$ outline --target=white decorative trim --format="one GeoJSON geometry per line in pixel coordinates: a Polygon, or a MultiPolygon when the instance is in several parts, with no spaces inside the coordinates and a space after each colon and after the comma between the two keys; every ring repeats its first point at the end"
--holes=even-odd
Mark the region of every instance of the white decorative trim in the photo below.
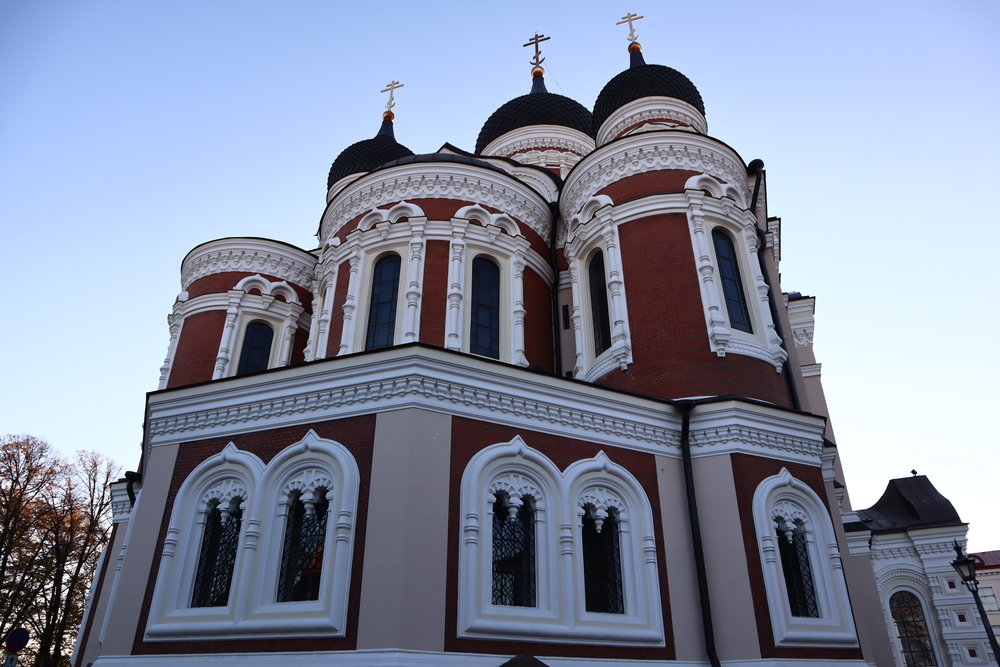
{"type": "Polygon", "coordinates": [[[468,463],[461,482],[461,546],[459,568],[458,633],[464,637],[497,637],[535,641],[664,646],[652,512],[643,489],[631,474],[600,452],[596,457],[575,462],[562,472],[546,457],[517,436],[509,442],[492,445],[478,452],[468,463]],[[496,490],[506,490],[517,506],[524,495],[531,495],[535,501],[536,607],[511,607],[492,604],[490,596],[492,569],[492,511],[496,490]],[[621,615],[585,611],[581,534],[583,505],[590,503],[603,518],[613,506],[618,514],[625,610],[621,615]]]}
{"type": "Polygon", "coordinates": [[[454,162],[436,162],[431,165],[419,163],[401,165],[377,171],[350,183],[331,200],[321,220],[319,239],[330,239],[342,226],[359,214],[389,203],[415,199],[448,198],[480,203],[506,212],[531,228],[544,239],[548,239],[552,222],[547,202],[536,191],[520,182],[517,178],[473,165],[454,162]]]}
{"type": "Polygon", "coordinates": [[[128,494],[128,481],[120,480],[110,484],[112,516],[113,523],[127,522],[131,518],[133,506],[128,494]]]}
{"type": "Polygon", "coordinates": [[[203,461],[185,480],[177,494],[164,544],[144,639],[148,640],[225,637],[252,635],[256,637],[300,635],[344,636],[345,630],[359,479],[358,466],[348,450],[338,443],[321,438],[311,429],[300,442],[283,450],[265,467],[258,457],[229,443],[222,452],[203,461]],[[275,603],[278,574],[280,570],[288,492],[293,488],[312,489],[326,487],[329,511],[318,601],[275,603]],[[213,499],[221,504],[241,501],[243,513],[240,538],[228,604],[223,607],[190,607],[190,603],[199,556],[205,513],[213,499]]]}
{"type": "Polygon", "coordinates": [[[805,297],[788,301],[786,306],[793,340],[796,348],[813,347],[815,324],[814,314],[815,310],[815,297],[805,297]]]}
{"type": "MultiPolygon", "coordinates": [[[[603,122],[597,133],[597,146],[603,146],[610,141],[626,134],[630,135],[636,132],[636,126],[649,124],[650,128],[660,129],[680,125],[688,126],[693,130],[702,134],[708,133],[707,122],[704,115],[692,105],[677,98],[661,96],[651,96],[637,99],[618,108],[603,122]]],[[[648,131],[639,127],[639,131],[648,131]]]]}
{"type": "Polygon", "coordinates": [[[721,183],[715,178],[707,174],[699,174],[688,179],[685,184],[684,190],[706,190],[711,197],[718,199],[726,197],[732,199],[736,206],[741,209],[746,209],[748,206],[745,197],[745,192],[731,184],[727,183],[721,183]]]}
{"type": "Polygon", "coordinates": [[[483,149],[482,155],[495,155],[510,158],[522,163],[548,168],[558,167],[560,176],[564,176],[585,156],[594,150],[595,144],[592,138],[586,134],[568,127],[553,125],[534,125],[510,131],[495,139],[483,149]]]}
{"type": "Polygon", "coordinates": [[[303,287],[308,287],[311,283],[317,259],[313,253],[278,242],[265,239],[236,237],[214,240],[197,246],[183,260],[181,270],[182,289],[186,290],[195,280],[218,273],[231,272],[264,273],[303,287]]]}
{"type": "Polygon", "coordinates": [[[808,485],[793,477],[785,467],[779,473],[762,481],[755,491],[752,506],[770,619],[776,646],[857,646],[858,642],[835,534],[826,506],[808,485]],[[790,531],[802,531],[805,536],[819,614],[816,618],[792,616],[775,532],[776,522],[779,529],[786,525],[790,531]]]}
{"type": "Polygon", "coordinates": [[[380,209],[376,208],[362,218],[356,228],[362,231],[367,231],[379,223],[385,222],[394,223],[399,221],[405,217],[411,218],[416,217],[425,217],[423,210],[417,205],[402,201],[388,209],[380,209]]]}
{"type": "Polygon", "coordinates": [[[628,136],[601,147],[583,159],[567,177],[560,203],[561,216],[566,220],[571,219],[588,199],[609,185],[634,175],[647,173],[654,170],[675,169],[707,173],[723,182],[746,188],[746,170],[741,158],[730,148],[710,137],[680,130],[669,130],[628,136]]]}

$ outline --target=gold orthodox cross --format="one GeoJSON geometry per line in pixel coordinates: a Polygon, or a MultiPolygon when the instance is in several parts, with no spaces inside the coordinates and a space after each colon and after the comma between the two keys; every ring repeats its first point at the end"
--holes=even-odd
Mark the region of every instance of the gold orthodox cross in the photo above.
{"type": "Polygon", "coordinates": [[[387,87],[381,90],[382,93],[389,92],[389,98],[385,109],[390,112],[394,104],[394,91],[399,88],[403,87],[406,84],[402,84],[395,80],[387,84],[387,87]]]}
{"type": "Polygon", "coordinates": [[[526,47],[534,45],[535,53],[533,60],[529,61],[529,64],[538,67],[544,60],[544,58],[540,58],[540,50],[539,46],[540,42],[552,39],[549,37],[537,34],[522,46],[526,47]]]}
{"type": "Polygon", "coordinates": [[[627,37],[628,41],[633,42],[637,41],[637,34],[634,27],[633,22],[643,19],[645,16],[639,16],[633,13],[629,13],[622,17],[622,20],[616,23],[616,25],[621,25],[628,23],[630,32],[627,37]]]}

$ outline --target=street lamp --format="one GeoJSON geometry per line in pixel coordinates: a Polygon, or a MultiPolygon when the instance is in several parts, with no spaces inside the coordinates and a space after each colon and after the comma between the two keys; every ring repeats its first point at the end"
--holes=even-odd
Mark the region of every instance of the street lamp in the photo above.
{"type": "Polygon", "coordinates": [[[994,658],[1000,665],[1000,648],[980,598],[978,590],[978,582],[975,576],[975,560],[964,554],[956,539],[954,545],[957,557],[951,564],[961,578],[964,584],[973,595],[981,619],[986,631],[993,652],[994,658]]]}

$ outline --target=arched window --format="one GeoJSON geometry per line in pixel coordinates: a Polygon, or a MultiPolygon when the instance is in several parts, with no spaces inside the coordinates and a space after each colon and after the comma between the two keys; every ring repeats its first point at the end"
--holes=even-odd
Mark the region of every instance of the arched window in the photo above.
{"type": "Polygon", "coordinates": [[[812,571],[810,564],[804,524],[792,519],[779,516],[775,517],[777,542],[790,610],[792,616],[818,618],[819,613],[812,571]]]}
{"type": "Polygon", "coordinates": [[[625,613],[622,581],[621,552],[617,509],[612,508],[605,512],[588,505],[584,507],[582,538],[584,583],[587,612],[597,612],[621,614],[625,613]]]}
{"type": "Polygon", "coordinates": [[[205,515],[204,529],[191,603],[191,607],[218,607],[227,605],[233,574],[242,521],[241,498],[235,498],[230,503],[220,507],[219,501],[212,500],[205,515]]]}
{"type": "Polygon", "coordinates": [[[391,253],[380,260],[374,265],[365,350],[372,350],[392,346],[394,342],[401,257],[391,253]]]}
{"type": "Polygon", "coordinates": [[[472,261],[472,285],[470,335],[470,353],[498,359],[500,346],[500,270],[496,263],[487,257],[479,256],[472,261]]]}
{"type": "Polygon", "coordinates": [[[595,356],[599,355],[611,346],[611,335],[607,288],[607,282],[604,259],[602,251],[595,251],[588,265],[588,277],[591,313],[595,350],[595,356]]]}
{"type": "Polygon", "coordinates": [[[277,602],[318,600],[323,561],[328,509],[327,490],[321,487],[314,493],[294,493],[289,501],[277,596],[277,602]]]}
{"type": "Polygon", "coordinates": [[[715,228],[712,234],[724,298],[731,328],[752,334],[752,328],[745,295],[742,283],[735,246],[731,237],[721,229],[715,228]]]}
{"type": "Polygon", "coordinates": [[[891,615],[896,627],[905,667],[936,667],[937,663],[922,606],[917,596],[906,590],[894,593],[891,597],[889,602],[891,615]]]}
{"type": "Polygon", "coordinates": [[[241,375],[266,370],[269,364],[274,332],[269,324],[259,320],[252,322],[246,327],[236,375],[241,375]]]}
{"type": "Polygon", "coordinates": [[[531,497],[522,498],[520,502],[512,502],[506,493],[498,492],[493,506],[492,525],[492,603],[496,605],[526,607],[534,607],[536,603],[535,580],[535,544],[534,501],[531,497]]]}

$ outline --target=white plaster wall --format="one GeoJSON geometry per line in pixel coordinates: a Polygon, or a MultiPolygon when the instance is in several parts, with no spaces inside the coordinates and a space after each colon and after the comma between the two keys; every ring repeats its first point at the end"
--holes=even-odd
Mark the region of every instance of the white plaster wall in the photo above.
{"type": "Polygon", "coordinates": [[[443,414],[417,409],[404,409],[377,414],[366,532],[357,649],[403,649],[440,651],[444,648],[451,428],[451,418],[443,414]]]}

